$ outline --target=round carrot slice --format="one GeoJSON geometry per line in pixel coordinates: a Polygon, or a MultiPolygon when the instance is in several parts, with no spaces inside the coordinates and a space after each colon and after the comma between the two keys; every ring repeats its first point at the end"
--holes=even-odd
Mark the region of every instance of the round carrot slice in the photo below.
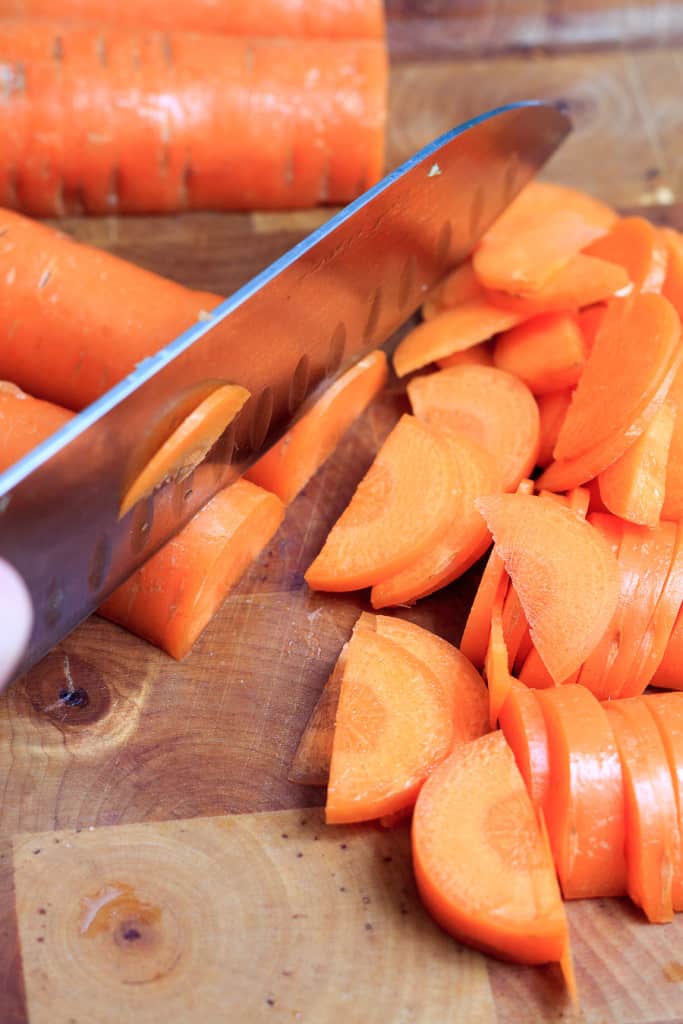
{"type": "Polygon", "coordinates": [[[512,687],[500,714],[500,724],[504,735],[513,752],[533,805],[537,809],[542,808],[547,819],[546,801],[549,793],[550,774],[547,731],[541,708],[535,693],[523,685],[519,684],[512,687]]]}
{"type": "Polygon", "coordinates": [[[426,665],[401,646],[374,631],[362,628],[355,630],[347,648],[336,720],[326,806],[326,821],[331,824],[358,822],[394,813],[413,803],[425,778],[448,754],[453,745],[453,723],[452,708],[439,681],[426,665]]]}
{"type": "Polygon", "coordinates": [[[675,793],[678,817],[679,845],[679,860],[675,866],[672,882],[672,897],[673,909],[677,912],[683,910],[683,694],[655,694],[642,698],[642,702],[653,717],[663,744],[675,793]]]}
{"type": "Polygon", "coordinates": [[[568,944],[567,924],[553,865],[515,759],[500,730],[460,747],[433,773],[421,790],[413,815],[412,836],[413,862],[419,893],[428,910],[444,929],[462,941],[488,953],[525,964],[560,960],[568,944]]]}
{"type": "Polygon", "coordinates": [[[608,233],[589,244],[584,250],[586,254],[623,266],[637,291],[644,292],[661,293],[665,278],[667,263],[667,248],[665,240],[658,229],[649,221],[641,217],[627,217],[616,222],[608,233]]]}
{"type": "Polygon", "coordinates": [[[550,791],[548,796],[546,817],[551,845],[563,894],[566,899],[620,895],[625,892],[623,780],[620,760],[610,724],[600,703],[586,688],[575,684],[536,692],[547,730],[550,769],[550,791]]]}

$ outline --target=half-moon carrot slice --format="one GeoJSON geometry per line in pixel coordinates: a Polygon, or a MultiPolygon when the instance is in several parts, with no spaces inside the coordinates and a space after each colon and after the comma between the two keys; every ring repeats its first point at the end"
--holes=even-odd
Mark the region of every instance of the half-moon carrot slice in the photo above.
{"type": "Polygon", "coordinates": [[[451,437],[435,430],[412,416],[403,415],[387,438],[344,512],[331,529],[323,548],[306,573],[305,578],[312,590],[346,591],[371,586],[403,570],[441,539],[451,521],[452,514],[458,507],[463,472],[468,469],[451,437]]]}
{"type": "Polygon", "coordinates": [[[624,811],[622,769],[616,744],[610,724],[600,703],[587,689],[576,684],[536,691],[547,731],[550,771],[550,789],[546,803],[546,819],[556,867],[565,899],[617,896],[625,893],[626,869],[624,857],[624,811]]]}
{"type": "Polygon", "coordinates": [[[527,386],[510,373],[492,367],[474,366],[460,366],[452,369],[414,378],[406,386],[414,415],[433,426],[468,436],[496,457],[502,471],[502,490],[514,490],[522,478],[526,477],[535,466],[539,441],[539,416],[537,404],[527,386]]]}
{"type": "Polygon", "coordinates": [[[500,488],[500,468],[494,456],[468,437],[444,431],[443,440],[451,445],[457,473],[452,486],[452,508],[446,530],[431,546],[401,571],[382,580],[374,585],[371,592],[372,608],[411,604],[457,579],[483,555],[490,545],[490,533],[475,504],[476,499],[483,494],[496,493],[500,488]]]}
{"type": "Polygon", "coordinates": [[[672,897],[673,909],[677,912],[683,910],[683,696],[679,694],[654,694],[640,699],[652,716],[658,729],[665,751],[675,795],[678,818],[679,844],[679,861],[675,868],[672,883],[672,897]]]}
{"type": "Polygon", "coordinates": [[[600,531],[613,554],[619,567],[620,595],[613,617],[601,639],[593,651],[582,664],[577,681],[580,685],[584,685],[600,700],[603,696],[601,687],[607,663],[614,658],[616,651],[616,627],[622,613],[621,600],[622,576],[622,567],[618,560],[625,522],[610,513],[590,513],[587,520],[592,526],[600,531]]]}
{"type": "Polygon", "coordinates": [[[509,579],[505,576],[501,581],[492,604],[490,633],[485,662],[485,673],[487,681],[489,697],[489,719],[492,730],[496,727],[501,709],[514,682],[508,668],[509,660],[502,624],[502,615],[506,594],[509,588],[509,579]]]}
{"type": "Polygon", "coordinates": [[[539,411],[539,449],[536,463],[543,468],[547,467],[553,460],[553,451],[564,419],[571,401],[572,388],[540,395],[536,398],[539,411]]]}
{"type": "Polygon", "coordinates": [[[651,686],[675,690],[683,691],[683,608],[681,608],[671,631],[663,657],[651,681],[651,686]]]}
{"type": "Polygon", "coordinates": [[[63,426],[72,418],[73,414],[57,405],[31,397],[12,383],[0,381],[0,436],[2,440],[0,447],[0,473],[10,467],[40,443],[45,440],[63,426]]]}
{"type": "Polygon", "coordinates": [[[522,295],[513,295],[506,292],[488,290],[485,294],[487,300],[502,309],[516,313],[523,319],[546,313],[578,309],[608,300],[617,295],[628,293],[632,287],[625,270],[613,263],[580,253],[575,256],[540,289],[535,292],[522,295]]]}
{"type": "Polygon", "coordinates": [[[345,432],[385,385],[388,373],[386,354],[379,349],[361,359],[330,386],[301,419],[288,431],[286,435],[253,465],[245,475],[247,479],[277,494],[285,504],[289,504],[333,452],[345,432]]]}
{"type": "Polygon", "coordinates": [[[665,487],[665,496],[661,514],[663,519],[680,520],[683,516],[683,369],[679,369],[675,376],[666,400],[673,406],[675,413],[674,427],[670,444],[665,487]]]}
{"type": "Polygon", "coordinates": [[[435,770],[420,792],[413,816],[412,833],[413,862],[418,889],[425,906],[442,927],[461,941],[496,956],[526,964],[560,960],[568,943],[567,922],[553,866],[515,759],[500,730],[457,748],[449,758],[435,770]]]}
{"type": "Polygon", "coordinates": [[[326,819],[329,824],[359,822],[394,813],[414,803],[420,788],[429,774],[451,751],[453,740],[452,709],[437,678],[427,666],[399,645],[374,631],[362,628],[355,629],[347,647],[336,719],[326,806],[326,819]]]}
{"type": "Polygon", "coordinates": [[[683,318],[683,236],[680,232],[670,228],[661,228],[661,235],[667,251],[666,275],[662,289],[662,293],[674,306],[683,318]]]}
{"type": "Polygon", "coordinates": [[[452,309],[446,310],[417,326],[400,341],[394,353],[393,362],[396,374],[401,377],[425,366],[486,341],[494,335],[515,325],[525,319],[525,315],[502,309],[483,298],[472,298],[452,309]]]}
{"type": "Polygon", "coordinates": [[[616,222],[609,232],[585,247],[584,252],[588,255],[615,263],[624,267],[636,291],[660,293],[666,276],[667,256],[667,247],[660,231],[649,221],[641,217],[627,217],[616,222]]]}
{"type": "Polygon", "coordinates": [[[452,355],[436,361],[440,369],[449,369],[457,366],[466,365],[470,365],[493,366],[493,349],[490,342],[485,342],[452,355]]]}
{"type": "Polygon", "coordinates": [[[523,495],[499,495],[479,499],[477,503],[493,534],[495,543],[521,601],[535,646],[554,680],[560,684],[577,669],[599,642],[612,618],[619,598],[619,567],[613,553],[599,531],[581,519],[568,507],[541,499],[523,495]]]}
{"type": "Polygon", "coordinates": [[[500,724],[504,735],[513,752],[518,767],[523,778],[532,803],[537,810],[542,809],[547,817],[546,802],[548,798],[550,783],[550,774],[547,732],[541,707],[534,691],[518,683],[511,688],[500,715],[500,724]]]}
{"type": "Polygon", "coordinates": [[[635,698],[630,700],[609,702],[604,706],[618,746],[622,767],[625,803],[625,844],[628,894],[653,923],[662,923],[673,919],[672,881],[680,860],[680,841],[676,800],[669,764],[658,728],[642,699],[635,698]]]}
{"type": "Polygon", "coordinates": [[[422,307],[422,313],[423,319],[428,320],[444,310],[453,308],[460,305],[469,300],[481,297],[482,290],[473,268],[471,259],[468,260],[451,272],[431,290],[422,307]]]}
{"type": "Polygon", "coordinates": [[[575,386],[580,378],[586,357],[586,348],[584,338],[574,315],[567,313],[550,313],[536,317],[502,333],[496,340],[494,350],[494,364],[520,378],[535,395],[547,394],[575,386]]]}
{"type": "Polygon", "coordinates": [[[598,478],[601,498],[610,511],[628,521],[654,528],[659,522],[664,503],[669,453],[675,424],[676,412],[674,405],[667,400],[662,405],[639,438],[610,466],[598,478]]]}

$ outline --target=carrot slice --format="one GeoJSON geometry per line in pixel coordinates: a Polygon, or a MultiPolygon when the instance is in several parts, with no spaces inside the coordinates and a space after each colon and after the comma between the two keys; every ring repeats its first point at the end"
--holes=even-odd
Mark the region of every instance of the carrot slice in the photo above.
{"type": "MultiPolygon", "coordinates": [[[[607,662],[614,657],[617,624],[622,614],[621,594],[623,584],[623,568],[618,560],[620,593],[619,600],[611,621],[598,644],[581,666],[577,680],[580,685],[584,685],[599,699],[603,698],[602,685],[607,662]]],[[[624,522],[610,513],[589,513],[588,522],[601,533],[616,559],[618,558],[623,535],[624,522]]]]}
{"type": "Polygon", "coordinates": [[[666,274],[662,289],[662,293],[675,307],[679,314],[683,318],[683,234],[671,228],[661,228],[661,235],[667,251],[666,274]]]}
{"type": "Polygon", "coordinates": [[[515,759],[500,730],[460,747],[433,773],[421,790],[413,815],[412,838],[413,861],[418,889],[427,909],[443,928],[460,940],[493,955],[524,963],[559,961],[568,942],[567,922],[552,864],[515,759]]]}
{"type": "Polygon", "coordinates": [[[375,584],[371,592],[372,608],[411,604],[445,586],[460,576],[483,555],[490,545],[489,531],[474,502],[480,495],[497,492],[500,488],[500,470],[496,458],[469,437],[446,431],[442,436],[451,446],[457,474],[452,486],[452,507],[447,528],[439,539],[405,568],[375,584]]]}
{"type": "Polygon", "coordinates": [[[588,245],[584,250],[587,255],[606,260],[624,267],[636,291],[660,293],[665,280],[667,261],[667,248],[659,230],[650,222],[640,217],[628,217],[617,221],[607,234],[588,245]]]}
{"type": "Polygon", "coordinates": [[[508,655],[508,669],[512,672],[521,645],[528,631],[528,623],[518,596],[513,587],[508,587],[502,613],[502,628],[508,655]]]}
{"type": "Polygon", "coordinates": [[[181,482],[202,461],[213,445],[237,416],[250,397],[249,391],[237,385],[223,385],[212,392],[192,411],[170,435],[152,456],[125,491],[121,501],[119,516],[123,517],[135,505],[168,480],[173,479],[181,482]]]}
{"type": "Polygon", "coordinates": [[[557,685],[545,666],[536,648],[533,643],[519,671],[518,677],[523,684],[531,689],[546,689],[557,685]]]}
{"type": "Polygon", "coordinates": [[[277,494],[285,504],[289,504],[333,452],[345,432],[385,385],[388,373],[386,354],[378,350],[361,359],[328,388],[303,417],[288,431],[286,435],[253,465],[245,475],[247,479],[277,494]]]}
{"type": "Polygon", "coordinates": [[[539,441],[539,416],[536,402],[525,384],[509,373],[492,367],[462,366],[415,378],[408,383],[407,390],[414,414],[432,426],[466,435],[495,456],[502,468],[502,490],[514,490],[522,478],[526,477],[535,466],[539,441]]]}
{"type": "Polygon", "coordinates": [[[665,487],[665,496],[661,514],[663,519],[680,520],[683,516],[683,369],[679,369],[672,383],[667,400],[673,406],[675,414],[674,427],[670,444],[665,487]]]}
{"type": "Polygon", "coordinates": [[[576,670],[599,642],[611,620],[619,597],[619,569],[615,557],[601,534],[567,507],[525,495],[500,495],[480,499],[477,503],[493,534],[494,540],[522,604],[535,646],[554,680],[560,684],[576,670]]]}
{"type": "Polygon", "coordinates": [[[72,417],[72,413],[54,404],[36,399],[25,393],[12,383],[0,381],[0,436],[2,440],[0,447],[0,472],[10,467],[40,443],[45,440],[68,422],[72,417]]]}
{"type": "Polygon", "coordinates": [[[444,311],[414,328],[400,341],[394,353],[393,363],[396,374],[402,377],[429,364],[467,349],[486,341],[494,335],[515,325],[525,319],[525,315],[501,309],[484,298],[474,298],[462,303],[455,308],[444,311]]]}
{"type": "Polygon", "coordinates": [[[575,314],[578,325],[583,335],[586,353],[590,353],[592,349],[608,307],[607,303],[600,303],[580,310],[575,314]]]}
{"type": "Polygon", "coordinates": [[[550,771],[550,789],[546,803],[546,819],[556,867],[565,899],[622,895],[625,891],[626,871],[624,856],[624,814],[622,768],[610,723],[597,699],[583,686],[568,685],[536,692],[547,730],[550,771]]]}
{"type": "Polygon", "coordinates": [[[674,912],[683,910],[683,697],[679,694],[658,694],[645,697],[641,701],[653,718],[658,729],[667,759],[675,796],[678,821],[679,845],[679,859],[674,868],[672,883],[672,900],[674,912]]]}
{"type": "Polygon", "coordinates": [[[470,365],[493,366],[493,351],[491,343],[487,342],[483,342],[470,348],[436,361],[440,369],[448,369],[463,365],[470,365]]]}
{"type": "Polygon", "coordinates": [[[677,690],[683,690],[683,607],[679,612],[668,640],[663,657],[651,681],[651,685],[662,688],[677,690]]]}
{"type": "Polygon", "coordinates": [[[535,292],[522,295],[512,295],[506,292],[490,290],[486,292],[486,299],[501,309],[515,313],[523,319],[546,313],[578,309],[608,300],[615,296],[628,293],[632,288],[625,270],[615,264],[580,253],[574,257],[546,283],[544,287],[535,292]]]}
{"type": "Polygon", "coordinates": [[[374,631],[360,627],[355,630],[347,648],[336,720],[326,806],[326,821],[330,824],[359,822],[394,813],[414,803],[419,790],[428,774],[448,755],[453,743],[452,709],[437,678],[427,666],[402,647],[374,631]]]}
{"type": "Polygon", "coordinates": [[[539,413],[539,449],[536,463],[543,468],[547,467],[553,460],[553,452],[563,422],[570,404],[572,395],[572,389],[567,389],[536,396],[539,413]]]}
{"type": "Polygon", "coordinates": [[[536,396],[575,386],[580,378],[586,357],[586,348],[583,336],[574,316],[568,313],[549,313],[531,319],[501,334],[496,341],[494,351],[494,364],[522,379],[536,396]]]}
{"type": "Polygon", "coordinates": [[[521,773],[531,800],[536,810],[545,809],[550,789],[550,773],[547,731],[541,707],[535,693],[523,685],[516,685],[511,688],[500,715],[501,728],[506,739],[513,752],[518,767],[521,773]]]}
{"type": "Polygon", "coordinates": [[[676,800],[669,764],[659,731],[643,700],[636,698],[631,700],[608,702],[605,707],[618,747],[622,766],[625,802],[625,843],[628,895],[642,909],[651,922],[662,923],[673,919],[672,879],[680,860],[680,841],[676,800]]]}
{"type": "Polygon", "coordinates": [[[284,508],[278,498],[246,481],[240,480],[216,495],[182,530],[111,594],[100,608],[99,613],[160,647],[178,660],[185,656],[234,585],[276,532],[284,517],[284,508]]]}
{"type": "Polygon", "coordinates": [[[451,309],[472,299],[481,298],[482,290],[473,268],[471,259],[468,260],[451,272],[431,290],[422,307],[422,315],[425,320],[431,319],[436,315],[446,309],[451,309]]]}
{"type": "Polygon", "coordinates": [[[514,671],[518,676],[531,652],[534,647],[530,632],[527,624],[527,628],[521,641],[515,658],[514,667],[514,671]]]}
{"type": "Polygon", "coordinates": [[[489,695],[489,721],[492,729],[496,727],[501,709],[513,684],[513,680],[509,671],[509,658],[502,625],[502,613],[506,596],[509,586],[509,580],[505,576],[501,581],[492,604],[490,633],[485,662],[485,671],[489,695]]]}
{"type": "Polygon", "coordinates": [[[322,550],[304,575],[309,586],[316,590],[346,591],[371,586],[403,570],[439,541],[450,524],[453,511],[458,509],[463,477],[471,468],[461,456],[458,443],[411,416],[404,415],[395,426],[353,495],[350,503],[332,528],[322,550]]]}

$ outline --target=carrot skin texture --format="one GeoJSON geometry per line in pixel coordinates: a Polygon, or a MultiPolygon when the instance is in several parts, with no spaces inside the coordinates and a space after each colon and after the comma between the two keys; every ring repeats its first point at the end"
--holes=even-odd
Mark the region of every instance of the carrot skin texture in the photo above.
{"type": "Polygon", "coordinates": [[[56,405],[33,398],[11,383],[0,381],[0,436],[2,440],[0,447],[0,473],[10,467],[40,443],[45,440],[68,422],[72,417],[72,413],[56,405]]]}

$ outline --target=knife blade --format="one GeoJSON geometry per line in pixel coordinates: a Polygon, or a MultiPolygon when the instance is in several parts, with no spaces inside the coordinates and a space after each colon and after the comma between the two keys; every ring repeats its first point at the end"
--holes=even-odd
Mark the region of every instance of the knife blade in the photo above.
{"type": "Polygon", "coordinates": [[[169,344],[0,477],[0,554],[16,567],[27,583],[36,615],[29,647],[15,674],[25,671],[84,619],[127,576],[181,528],[220,489],[234,480],[286,431],[335,377],[363,354],[383,344],[419,307],[427,290],[468,255],[485,230],[556,149],[571,128],[567,116],[553,106],[531,101],[499,108],[463,124],[429,144],[169,344]],[[196,389],[226,381],[249,389],[250,401],[189,478],[169,481],[119,519],[120,502],[135,456],[158,425],[196,389]]]}

